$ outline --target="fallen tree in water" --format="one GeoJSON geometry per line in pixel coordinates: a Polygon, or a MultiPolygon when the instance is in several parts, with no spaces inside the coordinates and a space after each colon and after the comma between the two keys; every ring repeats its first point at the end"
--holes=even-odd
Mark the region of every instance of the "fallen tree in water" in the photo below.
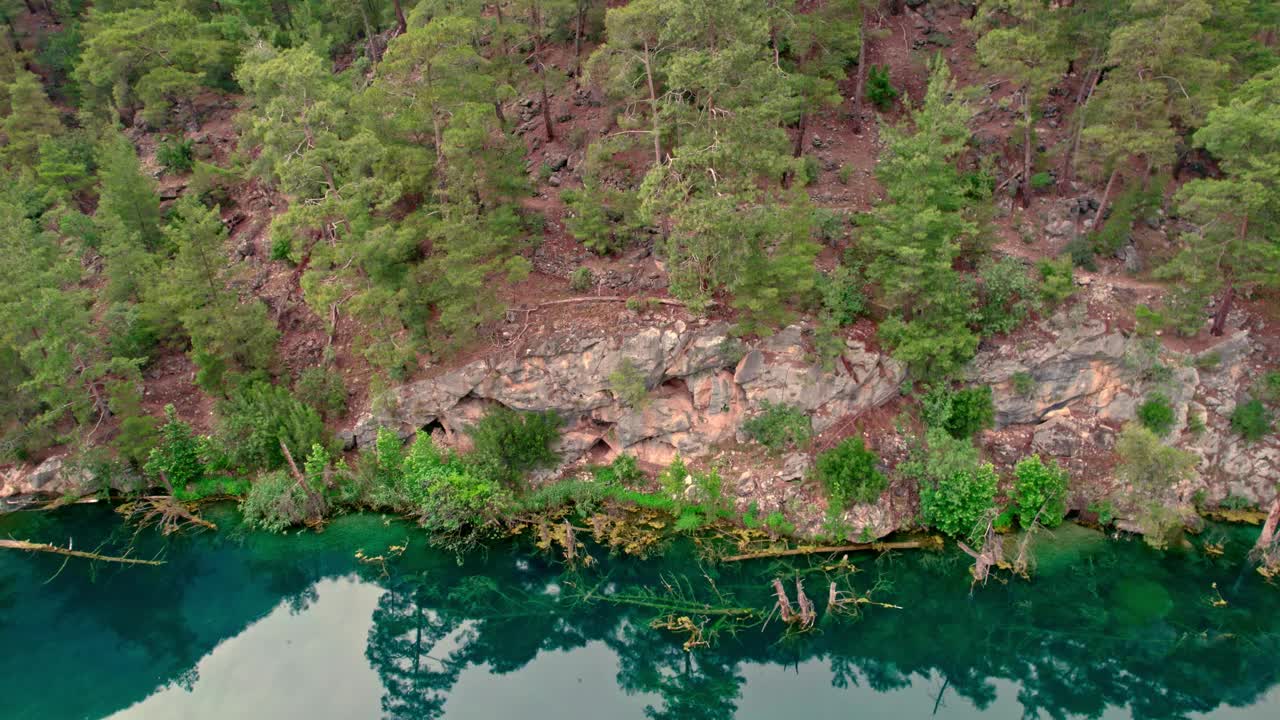
{"type": "Polygon", "coordinates": [[[92,560],[123,564],[156,566],[163,565],[165,561],[140,559],[123,556],[110,556],[92,552],[79,551],[69,548],[65,548],[45,543],[37,543],[8,539],[0,539],[0,549],[10,549],[31,552],[41,552],[92,560]]]}
{"type": "Polygon", "coordinates": [[[722,558],[722,562],[735,562],[759,559],[767,559],[816,554],[830,554],[865,551],[881,552],[908,549],[939,549],[943,546],[941,539],[933,536],[919,540],[887,542],[858,543],[839,546],[803,546],[795,548],[781,548],[741,554],[722,558]]]}

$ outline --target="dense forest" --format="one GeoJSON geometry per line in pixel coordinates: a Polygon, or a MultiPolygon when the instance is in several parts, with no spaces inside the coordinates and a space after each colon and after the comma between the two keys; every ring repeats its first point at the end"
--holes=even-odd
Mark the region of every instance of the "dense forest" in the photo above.
{"type": "MultiPolygon", "coordinates": [[[[930,428],[901,472],[917,474],[929,523],[964,536],[991,505],[997,481],[968,438],[991,422],[980,392],[948,389],[983,343],[998,341],[1071,297],[1076,272],[1113,272],[1133,233],[1158,220],[1170,228],[1170,244],[1143,256],[1142,282],[1165,284],[1161,303],[1137,308],[1138,322],[1157,335],[1219,334],[1240,302],[1274,304],[1280,277],[1280,5],[1266,0],[460,0],[0,0],[0,216],[0,461],[37,461],[65,445],[101,478],[133,473],[174,492],[242,493],[259,471],[257,513],[287,525],[348,502],[417,507],[445,530],[473,524],[530,469],[547,464],[556,418],[495,414],[474,430],[475,458],[460,459],[420,441],[405,456],[389,437],[348,470],[331,431],[394,384],[494,340],[492,328],[519,299],[600,294],[599,274],[655,258],[663,278],[626,304],[634,312],[652,298],[731,320],[739,336],[764,336],[797,319],[811,329],[815,358],[834,362],[852,325],[873,322],[875,340],[906,366],[930,428]],[[1065,243],[1048,251],[1032,208],[1079,196],[1065,243]],[[838,141],[864,149],[863,160],[823,161],[817,149],[838,141]],[[593,258],[555,274],[546,259],[570,247],[593,258]],[[282,493],[293,498],[287,511],[262,510],[282,493]],[[959,18],[945,34],[927,18],[959,18]]],[[[850,443],[818,464],[828,489],[842,503],[876,498],[884,482],[864,447],[850,443]]],[[[1183,472],[1189,461],[1144,427],[1125,431],[1136,487],[1152,465],[1183,472]]],[[[1062,502],[1038,493],[1061,482],[1054,467],[1029,460],[1018,476],[1024,516],[1062,502]]],[[[1270,433],[1280,374],[1270,375],[1241,432],[1270,433]]],[[[785,429],[785,412],[760,432],[785,429]]]]}

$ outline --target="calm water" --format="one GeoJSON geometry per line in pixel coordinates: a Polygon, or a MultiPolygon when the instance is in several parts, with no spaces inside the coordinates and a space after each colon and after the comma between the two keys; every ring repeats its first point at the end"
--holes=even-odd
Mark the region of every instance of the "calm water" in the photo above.
{"type": "MultiPolygon", "coordinates": [[[[1199,552],[1163,554],[1076,528],[1064,529],[1040,557],[1036,581],[995,582],[970,594],[965,559],[949,553],[856,558],[861,571],[841,581],[903,609],[866,608],[859,619],[826,613],[828,575],[814,563],[700,567],[691,548],[675,548],[659,562],[605,560],[595,569],[569,573],[552,561],[513,547],[464,564],[426,549],[413,529],[375,516],[344,517],[323,533],[283,537],[240,532],[230,509],[211,513],[224,531],[166,540],[144,533],[136,541],[139,553],[168,560],[163,567],[120,568],[0,550],[0,716],[7,720],[231,718],[407,718],[573,720],[579,718],[920,718],[1141,717],[1280,718],[1280,589],[1265,584],[1239,561],[1257,530],[1218,528],[1195,540],[1224,542],[1227,555],[1213,559],[1199,552]],[[656,613],[642,604],[680,598],[767,609],[772,577],[794,578],[799,571],[818,606],[820,622],[809,634],[787,635],[778,622],[721,633],[712,646],[685,653],[682,635],[648,626],[656,613]],[[356,561],[356,549],[374,556],[408,539],[410,550],[385,568],[356,561]],[[589,590],[614,601],[582,601],[589,590]]],[[[131,536],[105,507],[80,507],[54,514],[27,513],[0,517],[0,536],[119,550],[131,536]]]]}

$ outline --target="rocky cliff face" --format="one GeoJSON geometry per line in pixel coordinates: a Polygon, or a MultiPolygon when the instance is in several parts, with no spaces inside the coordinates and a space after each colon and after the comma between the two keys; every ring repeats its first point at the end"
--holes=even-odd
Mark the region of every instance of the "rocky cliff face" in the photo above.
{"type": "Polygon", "coordinates": [[[766,402],[798,406],[811,415],[815,432],[826,430],[840,418],[880,404],[896,394],[905,374],[903,368],[890,358],[851,340],[833,371],[826,372],[812,360],[799,327],[791,326],[751,347],[732,338],[725,323],[690,326],[680,320],[668,325],[648,327],[625,337],[598,336],[544,341],[517,354],[480,359],[452,372],[398,388],[389,409],[363,416],[346,439],[348,445],[363,446],[372,443],[379,427],[395,428],[403,436],[438,425],[449,440],[495,404],[526,411],[554,411],[570,421],[559,451],[567,464],[594,450],[602,460],[625,452],[651,463],[667,463],[678,453],[686,457],[703,457],[725,441],[738,437],[743,419],[759,412],[766,402]],[[630,404],[619,397],[618,377],[635,377],[650,391],[645,401],[630,404]]]}
{"type": "Polygon", "coordinates": [[[1063,316],[1041,325],[1042,340],[1027,347],[1007,346],[979,354],[970,367],[969,380],[993,387],[998,427],[1023,425],[1032,427],[1031,450],[1085,472],[1107,465],[1117,429],[1135,418],[1139,405],[1158,393],[1166,398],[1175,412],[1175,425],[1167,440],[1200,456],[1199,477],[1194,483],[1173,489],[1177,499],[1185,503],[1199,490],[1209,502],[1234,496],[1262,506],[1270,502],[1280,484],[1280,440],[1274,435],[1257,443],[1248,443],[1230,429],[1230,416],[1261,369],[1247,331],[1243,330],[1194,355],[1165,352],[1157,340],[1127,336],[1096,321],[1073,325],[1063,316]]]}
{"type": "MultiPolygon", "coordinates": [[[[888,356],[851,340],[831,371],[817,365],[798,325],[750,345],[733,338],[724,323],[674,321],[641,327],[625,335],[552,336],[519,350],[495,353],[448,372],[399,387],[385,408],[364,414],[343,439],[349,448],[371,446],[381,426],[407,437],[422,429],[435,433],[442,443],[466,447],[465,429],[497,404],[523,411],[557,411],[568,423],[559,448],[566,469],[577,462],[606,462],[622,452],[654,464],[667,464],[675,455],[724,461],[726,489],[743,509],[753,502],[765,513],[782,508],[804,533],[818,530],[826,513],[814,487],[798,482],[807,475],[812,459],[800,453],[773,459],[723,457],[741,437],[742,420],[760,412],[766,402],[798,406],[810,415],[815,431],[822,432],[896,397],[906,376],[903,367],[888,356]],[[644,402],[627,402],[619,385],[621,375],[648,390],[644,402]]],[[[982,351],[969,367],[968,381],[993,386],[998,428],[983,439],[997,460],[1010,464],[1031,451],[1056,458],[1070,468],[1077,485],[1107,489],[1115,434],[1155,392],[1166,396],[1177,418],[1169,440],[1201,456],[1199,479],[1172,491],[1171,500],[1186,503],[1200,490],[1210,502],[1232,495],[1263,506],[1271,501],[1280,482],[1280,438],[1249,444],[1229,429],[1229,416],[1260,369],[1260,361],[1245,330],[1193,356],[1168,353],[1156,341],[1128,336],[1097,321],[1077,323],[1065,314],[1039,324],[1026,340],[982,351]]],[[[876,505],[853,508],[844,518],[849,527],[870,536],[881,536],[911,520],[914,492],[898,483],[876,505]]],[[[90,479],[54,459],[36,468],[17,469],[4,479],[0,495],[73,493],[90,479]]]]}

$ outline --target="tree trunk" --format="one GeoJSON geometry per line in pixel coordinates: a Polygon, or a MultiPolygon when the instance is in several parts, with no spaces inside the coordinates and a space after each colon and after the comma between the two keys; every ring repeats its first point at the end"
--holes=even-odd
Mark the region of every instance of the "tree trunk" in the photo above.
{"type": "Polygon", "coordinates": [[[798,130],[793,149],[793,158],[800,158],[803,153],[804,143],[807,127],[807,122],[808,116],[807,112],[801,112],[798,122],[798,130]]]}
{"type": "Polygon", "coordinates": [[[652,68],[652,60],[647,39],[644,45],[644,55],[643,59],[651,109],[651,120],[653,140],[654,162],[656,167],[662,163],[661,142],[658,108],[658,103],[652,68]]]}
{"type": "Polygon", "coordinates": [[[501,101],[495,99],[493,102],[495,113],[497,119],[500,127],[505,134],[507,128],[507,124],[501,101]]]}
{"type": "Polygon", "coordinates": [[[540,7],[535,3],[531,9],[531,21],[533,34],[535,66],[540,80],[540,95],[546,140],[550,142],[555,140],[555,133],[549,106],[549,95],[547,90],[546,69],[543,60],[543,43],[540,7]]]}
{"type": "Polygon", "coordinates": [[[1072,116],[1073,126],[1070,146],[1065,156],[1059,186],[1059,194],[1069,187],[1074,178],[1074,174],[1079,146],[1084,123],[1084,114],[1101,78],[1101,71],[1094,71],[1091,80],[1082,84],[1077,96],[1072,116]]]}
{"type": "Polygon", "coordinates": [[[1260,535],[1255,546],[1255,552],[1260,555],[1266,553],[1276,541],[1276,536],[1277,526],[1280,525],[1280,496],[1279,494],[1273,502],[1260,535]]]}
{"type": "Polygon", "coordinates": [[[1235,295],[1235,289],[1233,281],[1228,280],[1228,284],[1219,303],[1219,306],[1216,311],[1211,329],[1211,335],[1215,336],[1219,336],[1223,335],[1226,323],[1229,313],[1232,308],[1235,295]]]}
{"type": "Polygon", "coordinates": [[[1032,141],[1034,132],[1029,93],[1030,87],[1023,87],[1024,134],[1023,173],[1021,182],[1022,198],[1022,205],[1024,209],[1029,207],[1031,202],[1032,141]]]}
{"type": "Polygon", "coordinates": [[[407,30],[407,22],[401,0],[393,0],[394,8],[397,21],[397,34],[404,34],[407,30]]]}
{"type": "Polygon", "coordinates": [[[577,10],[576,16],[574,40],[574,68],[573,72],[576,83],[580,75],[581,69],[580,63],[581,47],[584,28],[584,22],[586,7],[588,0],[577,0],[576,6],[577,10]]]}
{"type": "Polygon", "coordinates": [[[1104,221],[1104,217],[1113,188],[1115,182],[1120,172],[1120,168],[1118,164],[1113,170],[1106,185],[1097,211],[1095,224],[1092,230],[1096,233],[1101,230],[1104,221]]]}
{"type": "Polygon", "coordinates": [[[373,28],[370,22],[366,6],[364,0],[357,0],[357,5],[361,16],[364,32],[366,39],[366,55],[372,64],[378,63],[378,54],[376,44],[376,36],[373,28]]]}
{"type": "Polygon", "coordinates": [[[867,13],[861,8],[859,22],[860,44],[856,70],[852,112],[853,120],[853,130],[855,134],[860,134],[862,130],[863,96],[866,73],[866,49],[868,38],[866,27],[867,13]]]}

